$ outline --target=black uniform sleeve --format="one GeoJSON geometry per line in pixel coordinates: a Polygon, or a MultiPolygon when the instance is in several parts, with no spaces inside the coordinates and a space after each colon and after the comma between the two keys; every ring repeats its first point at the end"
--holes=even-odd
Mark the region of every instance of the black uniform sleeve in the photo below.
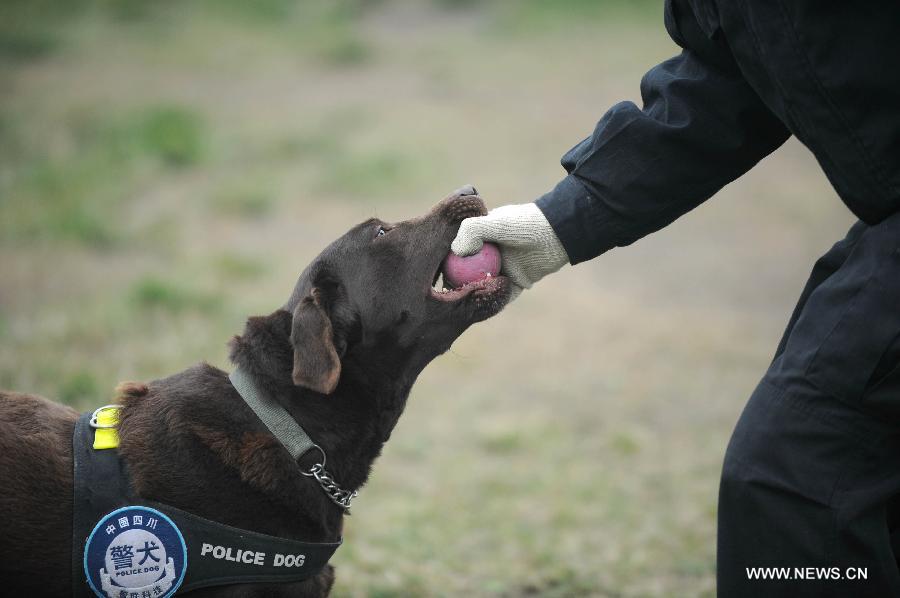
{"type": "Polygon", "coordinates": [[[569,175],[537,202],[566,249],[572,265],[589,259],[617,246],[625,246],[661,228],[709,198],[722,187],[741,175],[787,140],[790,132],[769,110],[744,79],[719,31],[703,31],[689,8],[671,0],[666,3],[666,28],[683,52],[651,69],[641,80],[642,110],[629,101],[614,105],[598,123],[592,135],[567,152],[561,162],[569,175]]]}

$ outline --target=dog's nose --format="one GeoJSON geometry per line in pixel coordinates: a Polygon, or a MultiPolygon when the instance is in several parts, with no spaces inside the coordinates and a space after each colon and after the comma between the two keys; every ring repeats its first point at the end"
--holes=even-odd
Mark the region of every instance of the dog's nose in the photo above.
{"type": "Polygon", "coordinates": [[[478,195],[477,189],[471,184],[467,184],[460,188],[456,192],[460,197],[478,195]]]}

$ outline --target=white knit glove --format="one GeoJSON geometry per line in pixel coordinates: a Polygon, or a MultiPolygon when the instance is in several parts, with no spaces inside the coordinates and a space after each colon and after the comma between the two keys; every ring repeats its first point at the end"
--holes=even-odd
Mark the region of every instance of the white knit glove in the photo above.
{"type": "Polygon", "coordinates": [[[569,261],[567,253],[541,210],[533,203],[514,205],[507,205],[493,209],[486,216],[469,218],[462,221],[457,235],[451,246],[453,252],[461,256],[471,255],[480,249],[484,240],[499,245],[502,257],[501,273],[507,276],[512,284],[512,299],[516,298],[521,291],[528,288],[545,276],[558,270],[569,261]]]}

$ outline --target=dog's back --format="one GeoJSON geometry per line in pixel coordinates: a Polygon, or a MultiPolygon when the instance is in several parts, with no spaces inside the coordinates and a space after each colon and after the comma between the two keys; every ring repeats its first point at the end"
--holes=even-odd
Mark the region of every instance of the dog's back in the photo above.
{"type": "Polygon", "coordinates": [[[5,595],[40,596],[62,596],[71,594],[71,576],[69,564],[71,559],[72,499],[72,433],[77,414],[73,409],[36,396],[0,391],[0,537],[0,577],[5,595]],[[66,564],[61,570],[60,563],[66,564]]]}

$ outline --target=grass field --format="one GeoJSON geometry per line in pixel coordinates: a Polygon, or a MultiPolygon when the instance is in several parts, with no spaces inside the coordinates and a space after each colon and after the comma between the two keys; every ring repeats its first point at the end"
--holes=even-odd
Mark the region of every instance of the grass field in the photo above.
{"type": "MultiPolygon", "coordinates": [[[[287,2],[9,0],[0,14],[0,387],[37,392],[85,410],[108,402],[116,382],[160,377],[204,359],[227,369],[225,343],[250,314],[269,313],[285,300],[299,271],[334,237],[373,214],[392,221],[420,214],[453,188],[474,182],[491,206],[533,200],[562,178],[559,157],[590,131],[607,107],[622,99],[637,100],[640,75],[677,49],[664,32],[660,2],[480,2],[476,0],[287,2]]],[[[345,544],[333,560],[338,569],[337,596],[704,596],[714,595],[716,489],[722,455],[737,415],[768,362],[813,260],[841,236],[852,221],[806,150],[792,140],[743,179],[663,232],[542,281],[496,318],[471,329],[421,376],[398,427],[347,523],[345,544]]]]}

